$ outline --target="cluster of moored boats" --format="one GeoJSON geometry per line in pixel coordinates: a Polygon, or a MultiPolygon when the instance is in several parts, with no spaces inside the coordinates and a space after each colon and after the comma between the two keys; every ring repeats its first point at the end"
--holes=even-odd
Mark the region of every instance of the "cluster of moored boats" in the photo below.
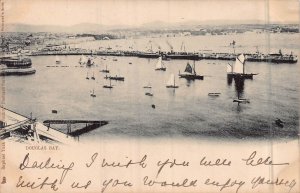
{"type": "MultiPolygon", "coordinates": [[[[210,60],[235,60],[235,59],[238,55],[239,54],[231,53],[208,53],[186,52],[176,52],[170,51],[172,52],[138,52],[135,54],[139,57],[144,58],[157,58],[160,56],[162,56],[164,60],[176,59],[197,60],[205,59],[210,60]]],[[[255,62],[262,62],[283,63],[296,63],[298,60],[297,56],[292,53],[288,54],[283,54],[281,50],[277,53],[264,54],[258,51],[255,53],[249,53],[243,54],[246,56],[246,60],[248,61],[255,62]]],[[[98,54],[102,54],[104,53],[100,53],[98,54]]]]}
{"type": "MultiPolygon", "coordinates": [[[[111,83],[111,80],[119,81],[123,81],[126,79],[122,76],[118,75],[113,76],[107,75],[111,72],[110,71],[107,67],[107,65],[106,64],[106,68],[99,71],[106,74],[104,78],[108,80],[109,80],[109,84],[107,84],[103,85],[103,88],[110,89],[112,89],[114,87],[111,83]]],[[[87,65],[85,66],[89,67],[93,65],[94,65],[93,57],[85,58],[87,57],[82,55],[80,59],[79,60],[79,64],[82,65],[87,65]]],[[[96,74],[93,72],[91,77],[90,77],[88,72],[87,71],[86,79],[89,80],[89,79],[94,80],[96,79],[94,74],[96,74]]],[[[92,97],[96,97],[96,95],[93,88],[90,95],[92,97]]],[[[115,58],[113,58],[113,61],[117,61],[117,59],[115,58]]],[[[102,58],[100,59],[106,60],[106,58],[102,58]]]]}
{"type": "MultiPolygon", "coordinates": [[[[245,73],[245,54],[240,54],[236,59],[236,60],[233,64],[228,63],[227,70],[227,77],[235,80],[236,81],[243,81],[246,79],[253,79],[253,76],[258,75],[258,73],[245,73]]],[[[183,73],[179,71],[178,78],[184,78],[188,80],[204,80],[204,76],[196,73],[195,66],[195,61],[192,65],[188,62],[183,73]]],[[[103,88],[113,89],[113,85],[111,84],[111,80],[122,81],[126,79],[121,76],[108,76],[109,70],[106,65],[106,68],[99,71],[107,74],[104,78],[109,80],[109,85],[103,85],[103,88]]],[[[170,88],[175,89],[179,88],[175,81],[175,75],[171,74],[169,79],[166,85],[166,88],[170,88]]],[[[163,61],[161,57],[159,57],[155,66],[155,71],[166,71],[167,67],[165,66],[163,61]]],[[[142,87],[145,89],[145,95],[151,97],[155,95],[151,91],[152,87],[150,83],[142,87]]],[[[238,95],[238,98],[233,99],[233,103],[244,104],[250,103],[250,99],[244,98],[240,98],[238,95]]],[[[274,123],[279,127],[283,127],[284,123],[281,119],[276,119],[274,123]]],[[[210,97],[218,97],[222,94],[219,92],[212,92],[207,94],[210,97]]],[[[93,90],[90,95],[93,97],[97,97],[93,90]]],[[[87,72],[86,79],[90,79],[87,72]]],[[[155,109],[155,105],[153,104],[150,106],[155,109]]],[[[95,80],[93,72],[93,76],[90,78],[95,80]]]]}
{"type": "MultiPolygon", "coordinates": [[[[227,74],[228,78],[232,78],[236,80],[253,79],[253,76],[257,75],[257,73],[245,73],[245,63],[246,59],[244,54],[240,54],[236,59],[235,63],[228,63],[227,70],[227,74]]],[[[193,64],[187,63],[185,68],[183,72],[179,71],[178,78],[184,78],[188,80],[204,80],[204,75],[197,74],[195,67],[195,60],[193,64]]],[[[103,78],[109,80],[109,84],[103,85],[103,89],[104,88],[112,89],[114,87],[111,83],[111,80],[120,81],[125,81],[125,77],[118,75],[113,76],[109,75],[110,71],[106,65],[105,69],[99,70],[107,75],[103,78]]],[[[180,87],[176,83],[175,74],[171,74],[166,84],[166,88],[171,88],[176,89],[180,87]]],[[[155,71],[166,71],[166,67],[163,61],[161,55],[157,60],[155,67],[155,71]]],[[[142,88],[148,89],[147,90],[144,95],[151,96],[155,96],[151,91],[152,87],[150,83],[147,85],[142,88]]],[[[250,100],[248,99],[237,97],[239,98],[233,99],[233,102],[237,102],[238,104],[243,103],[250,103],[250,100]]],[[[86,66],[92,66],[89,64],[94,64],[94,61],[87,63],[84,55],[79,59],[79,63],[82,65],[86,64],[86,66]]],[[[222,94],[218,92],[207,93],[209,97],[217,97],[222,94]]],[[[88,71],[87,73],[86,79],[90,79],[95,80],[94,72],[90,78],[88,71]]],[[[90,92],[92,97],[96,97],[94,90],[90,92]]],[[[115,58],[112,60],[116,62],[115,58]]],[[[107,58],[101,58],[104,60],[107,58]]],[[[88,59],[92,60],[91,57],[88,59]]]]}

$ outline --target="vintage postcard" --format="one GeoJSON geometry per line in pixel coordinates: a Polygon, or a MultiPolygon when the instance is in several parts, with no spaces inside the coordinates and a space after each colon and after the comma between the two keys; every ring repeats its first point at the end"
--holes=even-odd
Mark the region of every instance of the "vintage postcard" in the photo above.
{"type": "Polygon", "coordinates": [[[293,0],[81,0],[0,0],[1,14],[0,99],[0,193],[67,193],[71,192],[94,193],[129,192],[136,193],[174,193],[296,193],[300,193],[299,100],[300,89],[298,57],[300,53],[299,34],[299,0],[293,0]]]}

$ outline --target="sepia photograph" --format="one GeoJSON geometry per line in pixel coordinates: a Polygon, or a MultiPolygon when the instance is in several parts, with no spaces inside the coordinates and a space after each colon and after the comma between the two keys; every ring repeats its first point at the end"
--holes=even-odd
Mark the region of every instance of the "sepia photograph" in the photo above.
{"type": "MultiPolygon", "coordinates": [[[[145,150],[154,153],[157,149],[159,160],[165,150],[171,148],[183,148],[183,153],[166,154],[194,159],[198,148],[205,148],[201,152],[216,156],[221,152],[221,156],[232,150],[233,160],[242,151],[248,155],[237,159],[253,166],[251,160],[262,151],[267,159],[254,162],[258,165],[263,164],[269,166],[265,170],[269,180],[265,182],[260,178],[256,178],[257,182],[269,185],[264,189],[256,189],[255,184],[242,191],[242,183],[231,182],[231,188],[239,184],[238,188],[226,189],[226,184],[216,189],[156,189],[155,192],[270,192],[299,192],[299,177],[294,172],[299,171],[299,164],[293,168],[295,177],[287,182],[276,178],[275,166],[288,165],[299,160],[299,69],[298,56],[300,52],[299,35],[299,0],[225,0],[155,0],[87,0],[52,0],[48,1],[36,0],[1,0],[1,29],[0,82],[1,86],[0,131],[1,146],[13,161],[6,159],[16,169],[23,170],[29,161],[29,154],[50,154],[48,149],[60,147],[64,156],[82,160],[83,155],[91,153],[92,164],[98,155],[93,153],[92,149],[101,149],[103,155],[110,154],[109,149],[115,150],[119,156],[128,156],[127,151],[140,156],[145,150]],[[112,143],[124,147],[123,151],[114,149],[112,143]],[[14,147],[23,150],[16,155],[13,151],[14,147]],[[284,184],[284,191],[275,188],[284,184]],[[75,153],[78,146],[82,154],[75,153]],[[26,155],[24,161],[19,157],[26,155]],[[279,159],[270,162],[275,157],[279,159]],[[62,148],[73,149],[68,151],[62,148]]],[[[105,186],[107,192],[150,192],[154,189],[122,189],[128,184],[117,181],[112,187],[122,184],[121,190],[109,189],[105,186]]],[[[21,178],[10,180],[17,192],[31,192],[34,186],[24,188],[21,178]]],[[[56,191],[47,189],[45,180],[34,192],[56,191]]],[[[261,169],[247,169],[243,171],[247,176],[261,169]]],[[[213,173],[205,172],[210,176],[218,176],[215,169],[213,173]]],[[[197,187],[193,180],[187,188],[197,187]]],[[[147,176],[143,178],[144,185],[149,184],[147,176]]],[[[93,190],[89,191],[87,182],[84,192],[97,192],[93,190]]],[[[141,171],[135,171],[132,175],[138,177],[141,171]]],[[[173,179],[172,174],[168,173],[166,179],[173,179]]],[[[0,177],[4,190],[5,178],[0,177]]],[[[223,159],[220,169],[225,167],[226,163],[223,159]]],[[[57,192],[68,192],[69,189],[61,189],[57,192]]],[[[163,181],[174,188],[174,183],[163,181]]],[[[138,164],[143,166],[145,156],[138,164]]],[[[162,181],[153,183],[163,186],[162,181]]],[[[7,168],[9,175],[15,176],[7,168]]],[[[173,162],[173,165],[185,165],[173,162]]],[[[231,174],[235,176],[244,176],[240,174],[231,174]]],[[[206,180],[205,185],[210,185],[206,180]]]]}

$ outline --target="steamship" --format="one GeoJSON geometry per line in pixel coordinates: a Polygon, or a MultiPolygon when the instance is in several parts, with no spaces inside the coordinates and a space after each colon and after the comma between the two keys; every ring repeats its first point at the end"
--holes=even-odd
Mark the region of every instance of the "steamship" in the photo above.
{"type": "Polygon", "coordinates": [[[0,59],[0,76],[17,75],[26,75],[33,74],[37,71],[32,67],[32,62],[30,58],[18,58],[6,57],[0,59]]]}

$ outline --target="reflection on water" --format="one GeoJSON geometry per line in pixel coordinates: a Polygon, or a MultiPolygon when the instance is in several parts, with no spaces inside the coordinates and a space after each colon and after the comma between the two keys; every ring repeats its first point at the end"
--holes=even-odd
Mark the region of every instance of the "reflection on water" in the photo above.
{"type": "Polygon", "coordinates": [[[231,76],[227,76],[227,81],[228,87],[232,86],[232,82],[234,81],[234,87],[236,92],[236,96],[237,98],[241,98],[245,96],[243,96],[244,89],[245,79],[243,78],[239,78],[231,76]]]}
{"type": "Polygon", "coordinates": [[[233,77],[231,76],[227,76],[227,82],[228,86],[231,86],[233,81],[233,77]]]}
{"type": "Polygon", "coordinates": [[[235,84],[236,94],[238,98],[239,98],[243,97],[244,87],[244,85],[245,79],[239,78],[234,78],[235,84]]]}

